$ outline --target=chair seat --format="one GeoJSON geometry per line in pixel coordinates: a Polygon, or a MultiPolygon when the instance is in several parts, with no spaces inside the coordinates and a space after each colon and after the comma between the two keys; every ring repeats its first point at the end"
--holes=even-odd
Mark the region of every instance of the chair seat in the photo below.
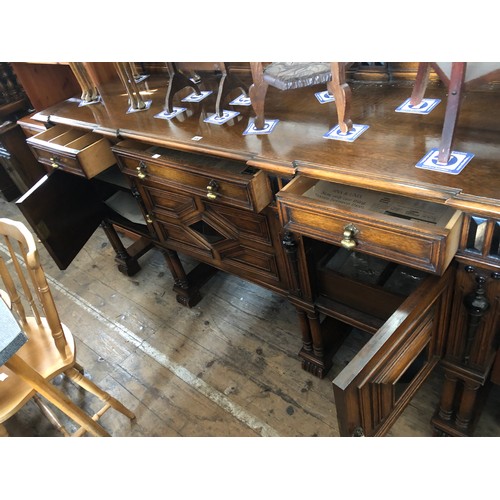
{"type": "MultiPolygon", "coordinates": [[[[68,328],[63,324],[63,331],[67,342],[66,351],[63,357],[55,346],[46,319],[42,317],[42,325],[37,325],[34,317],[29,317],[26,331],[29,339],[27,343],[17,351],[18,356],[29,364],[46,379],[50,380],[73,365],[75,361],[75,345],[73,336],[68,328]]],[[[18,376],[14,374],[5,366],[0,366],[0,373],[2,380],[6,374],[8,376],[0,382],[0,423],[5,421],[10,417],[35,394],[35,390],[18,376]]]]}
{"type": "Polygon", "coordinates": [[[268,84],[281,90],[288,90],[326,83],[332,79],[330,62],[274,62],[265,67],[263,74],[263,78],[268,84]]]}

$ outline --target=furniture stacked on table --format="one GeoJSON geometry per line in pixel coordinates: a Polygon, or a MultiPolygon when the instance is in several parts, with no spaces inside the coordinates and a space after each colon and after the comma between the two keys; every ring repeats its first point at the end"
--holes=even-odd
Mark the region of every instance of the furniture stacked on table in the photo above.
{"type": "MultiPolygon", "coordinates": [[[[62,101],[18,123],[28,128],[33,121],[47,128],[27,140],[48,176],[18,202],[22,212],[61,268],[66,267],[97,226],[113,215],[136,238],[139,249],[133,256],[109,230],[121,271],[131,275],[139,270],[138,258],[151,247],[160,248],[175,280],[174,290],[180,303],[193,307],[201,299],[200,288],[218,269],[241,277],[287,298],[295,306],[303,344],[299,355],[304,369],[319,377],[327,377],[337,348],[353,329],[363,332],[367,342],[344,369],[333,377],[334,397],[341,435],[384,435],[439,361],[446,373],[440,405],[431,423],[438,434],[465,435],[473,433],[480,397],[487,387],[497,351],[500,202],[500,156],[496,149],[500,124],[491,111],[500,101],[497,91],[470,93],[462,106],[463,123],[457,121],[456,145],[474,152],[474,158],[458,176],[415,167],[427,150],[440,144],[446,106],[439,107],[423,117],[394,111],[413,92],[407,81],[351,82],[350,120],[367,124],[369,128],[352,143],[323,137],[339,121],[335,102],[317,102],[313,92],[324,89],[325,83],[284,92],[271,86],[266,91],[266,114],[280,121],[271,134],[245,134],[246,128],[256,115],[250,106],[241,106],[233,119],[218,126],[204,120],[216,110],[224,72],[199,71],[196,85],[176,86],[169,105],[180,104],[186,111],[169,120],[156,118],[165,111],[165,96],[172,83],[167,72],[153,74],[147,79],[149,108],[129,113],[130,93],[124,91],[123,76],[96,84],[101,102],[81,106],[78,97],[62,101]],[[199,102],[184,101],[188,95],[206,90],[213,93],[199,102]],[[179,255],[192,256],[199,264],[188,272],[179,255]],[[69,239],[78,244],[63,257],[69,239]],[[61,230],[73,238],[60,238],[61,230]]],[[[446,90],[436,84],[427,91],[444,100],[446,90]]],[[[250,68],[237,72],[242,81],[252,85],[250,68]]],[[[171,79],[178,66],[169,66],[171,79]]],[[[246,91],[237,85],[230,92],[246,91]]]]}

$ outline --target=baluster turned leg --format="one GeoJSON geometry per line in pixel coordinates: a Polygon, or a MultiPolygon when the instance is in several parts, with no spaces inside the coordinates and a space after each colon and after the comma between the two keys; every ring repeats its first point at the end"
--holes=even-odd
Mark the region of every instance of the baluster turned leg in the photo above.
{"type": "Polygon", "coordinates": [[[115,262],[117,263],[119,271],[128,276],[132,276],[140,270],[140,266],[136,259],[130,255],[125,247],[112,224],[107,220],[102,220],[101,225],[116,254],[115,257],[115,262]]]}
{"type": "Polygon", "coordinates": [[[253,109],[256,115],[254,123],[255,128],[259,130],[264,128],[265,119],[264,115],[265,99],[268,87],[268,83],[263,80],[263,68],[261,62],[252,62],[250,64],[253,81],[252,85],[250,86],[249,93],[253,109]]]}
{"type": "Polygon", "coordinates": [[[457,377],[449,373],[445,373],[444,382],[440,403],[438,413],[439,418],[445,421],[450,421],[453,415],[454,407],[454,403],[455,395],[457,387],[457,377]]]}
{"type": "Polygon", "coordinates": [[[350,116],[351,91],[350,87],[346,81],[345,72],[345,63],[333,62],[331,64],[332,80],[327,84],[327,88],[330,94],[334,96],[337,110],[338,125],[339,125],[341,132],[345,134],[351,130],[353,125],[350,116]]]}

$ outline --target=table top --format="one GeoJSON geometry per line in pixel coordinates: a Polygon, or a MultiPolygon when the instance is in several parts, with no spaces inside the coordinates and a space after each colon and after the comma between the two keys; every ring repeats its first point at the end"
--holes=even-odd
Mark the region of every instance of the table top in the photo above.
{"type": "Polygon", "coordinates": [[[462,103],[452,150],[474,154],[468,165],[457,175],[416,168],[416,164],[433,148],[439,147],[447,100],[446,89],[429,88],[425,98],[441,99],[440,103],[426,116],[395,111],[411,94],[412,86],[397,84],[352,84],[352,122],[369,126],[353,143],[327,139],[323,137],[336,123],[335,103],[320,104],[314,95],[322,88],[316,87],[285,91],[269,88],[266,99],[265,119],[279,119],[278,124],[270,135],[245,135],[244,131],[255,115],[251,106],[228,107],[229,97],[223,108],[237,110],[240,115],[221,125],[207,123],[205,119],[215,112],[217,81],[205,80],[200,86],[201,90],[212,89],[213,93],[201,102],[193,103],[180,101],[193,90],[187,87],[177,93],[173,105],[185,107],[186,111],[172,120],[158,119],[156,115],[163,112],[168,81],[160,75],[154,75],[147,81],[148,91],[142,97],[152,102],[148,110],[129,113],[127,95],[120,83],[110,83],[100,88],[102,102],[81,107],[77,96],[38,113],[33,118],[42,122],[60,123],[91,130],[116,139],[133,139],[160,146],[244,160],[257,167],[293,176],[300,173],[352,185],[423,198],[447,204],[462,210],[479,210],[496,216],[500,215],[500,122],[497,111],[500,107],[500,93],[492,91],[480,92],[466,92],[462,103]]]}
{"type": "Polygon", "coordinates": [[[2,299],[0,297],[0,367],[13,356],[28,340],[25,334],[21,329],[13,314],[2,299]]]}

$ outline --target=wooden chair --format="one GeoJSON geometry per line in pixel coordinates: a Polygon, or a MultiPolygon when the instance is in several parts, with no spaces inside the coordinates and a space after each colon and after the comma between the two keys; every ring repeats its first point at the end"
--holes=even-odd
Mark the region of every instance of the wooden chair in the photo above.
{"type": "Polygon", "coordinates": [[[448,92],[445,115],[439,149],[438,158],[438,163],[447,164],[450,160],[453,143],[461,105],[463,91],[466,86],[470,88],[482,83],[486,85],[490,82],[498,81],[500,74],[499,63],[467,63],[463,62],[441,63],[421,62],[418,66],[416,78],[410,100],[412,106],[419,105],[424,97],[428,83],[430,72],[433,68],[447,88],[448,92]]]}
{"type": "Polygon", "coordinates": [[[259,130],[264,128],[265,121],[264,112],[266,95],[269,85],[282,90],[289,90],[321,84],[326,84],[329,93],[335,97],[338,123],[342,133],[346,133],[352,129],[352,122],[350,118],[350,107],[351,91],[345,77],[346,69],[351,63],[332,62],[328,63],[316,63],[308,62],[292,63],[276,62],[264,66],[262,62],[250,62],[253,82],[249,90],[252,106],[256,116],[254,124],[255,128],[259,130]]]}
{"type": "Polygon", "coordinates": [[[176,93],[185,88],[188,87],[192,88],[197,95],[201,94],[198,84],[195,80],[195,78],[190,78],[181,71],[174,62],[166,62],[167,71],[169,76],[169,82],[166,95],[164,109],[165,113],[171,113],[174,111],[173,100],[176,93]]]}
{"type": "Polygon", "coordinates": [[[83,375],[83,368],[77,363],[74,339],[69,329],[61,323],[55,303],[40,261],[34,238],[24,224],[4,218],[0,220],[0,233],[3,237],[11,259],[6,261],[0,254],[0,273],[5,291],[0,294],[11,308],[28,340],[1,370],[9,376],[0,383],[0,435],[6,435],[7,431],[2,423],[20,410],[29,400],[33,399],[53,424],[66,436],[70,435],[59,421],[49,405],[45,403],[40,394],[80,426],[71,436],[80,436],[88,432],[95,436],[109,436],[109,434],[97,421],[108,409],[113,408],[131,419],[135,418],[134,414],[122,404],[83,375]],[[104,403],[92,417],[87,414],[50,382],[61,373],[77,385],[96,397],[104,403]]]}

